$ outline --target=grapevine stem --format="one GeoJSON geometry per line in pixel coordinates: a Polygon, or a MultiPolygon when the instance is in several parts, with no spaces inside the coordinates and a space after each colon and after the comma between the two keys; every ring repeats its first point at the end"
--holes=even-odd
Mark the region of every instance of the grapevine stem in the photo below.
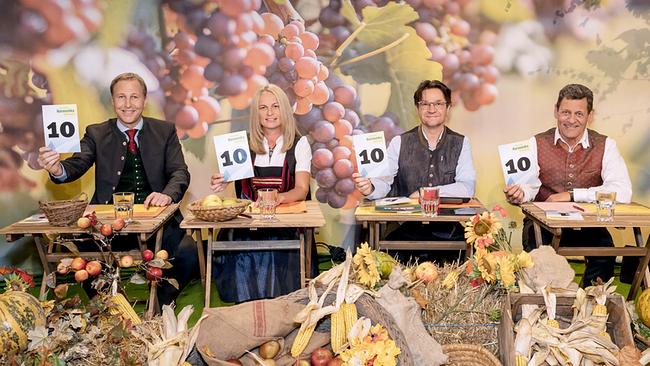
{"type": "Polygon", "coordinates": [[[339,67],[366,59],[381,53],[389,50],[395,47],[404,41],[405,39],[409,37],[409,33],[405,33],[398,39],[389,44],[382,47],[373,51],[367,53],[353,58],[345,61],[338,65],[337,66],[339,67]]]}
{"type": "Polygon", "coordinates": [[[334,57],[330,63],[330,66],[334,66],[339,57],[343,54],[344,51],[347,47],[358,35],[365,28],[367,24],[363,22],[361,22],[360,26],[356,29],[353,32],[347,39],[339,46],[335,52],[335,53],[334,57]]]}

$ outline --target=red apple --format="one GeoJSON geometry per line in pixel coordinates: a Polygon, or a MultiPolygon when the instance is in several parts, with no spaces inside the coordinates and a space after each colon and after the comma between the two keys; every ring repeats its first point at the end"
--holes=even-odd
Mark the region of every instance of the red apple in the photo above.
{"type": "Polygon", "coordinates": [[[134,261],[133,257],[130,255],[125,255],[121,257],[120,262],[120,266],[123,267],[127,268],[132,266],[134,262],[134,261]]]}
{"type": "Polygon", "coordinates": [[[100,274],[102,269],[102,264],[98,261],[91,261],[89,262],[88,262],[85,268],[85,269],[88,273],[91,276],[96,276],[100,274]]]}
{"type": "Polygon", "coordinates": [[[82,217],[77,220],[77,226],[82,229],[85,229],[91,226],[91,220],[87,217],[82,217]]]}
{"type": "Polygon", "coordinates": [[[120,218],[114,220],[111,226],[112,226],[113,230],[118,231],[122,230],[126,225],[126,223],[124,219],[120,218]]]}
{"type": "Polygon", "coordinates": [[[227,363],[231,363],[231,364],[243,366],[243,363],[237,359],[230,359],[226,360],[227,363]]]}
{"type": "Polygon", "coordinates": [[[142,252],[142,259],[145,261],[150,261],[154,258],[154,254],[151,250],[147,249],[142,252]]]}
{"type": "Polygon", "coordinates": [[[169,255],[167,251],[163,249],[164,250],[159,250],[155,255],[155,257],[160,259],[167,260],[169,257],[169,255]]]}
{"type": "Polygon", "coordinates": [[[149,267],[146,274],[147,278],[148,279],[152,281],[156,281],[160,279],[162,276],[162,269],[155,267],[149,267]]]}
{"type": "Polygon", "coordinates": [[[107,224],[103,224],[100,228],[100,233],[105,236],[109,236],[113,234],[113,229],[111,225],[107,224]]]}
{"type": "Polygon", "coordinates": [[[261,345],[259,349],[260,356],[265,359],[272,359],[276,357],[280,350],[280,343],[274,340],[271,340],[261,345]]]}
{"type": "Polygon", "coordinates": [[[334,358],[327,363],[327,366],[341,366],[343,365],[343,361],[340,357],[336,356],[338,357],[334,358]]]}
{"type": "Polygon", "coordinates": [[[86,260],[80,257],[77,257],[73,259],[70,265],[71,268],[76,271],[83,270],[86,266],[86,260]]]}
{"type": "Polygon", "coordinates": [[[88,279],[89,275],[87,271],[85,269],[81,269],[76,272],[74,277],[77,282],[82,282],[88,279]]]}
{"type": "Polygon", "coordinates": [[[57,272],[62,275],[64,275],[68,273],[70,269],[71,268],[67,265],[61,262],[57,264],[57,272]]]}
{"type": "Polygon", "coordinates": [[[330,350],[323,348],[318,348],[312,352],[311,355],[311,365],[314,366],[327,366],[328,362],[332,360],[333,356],[332,352],[330,350]]]}

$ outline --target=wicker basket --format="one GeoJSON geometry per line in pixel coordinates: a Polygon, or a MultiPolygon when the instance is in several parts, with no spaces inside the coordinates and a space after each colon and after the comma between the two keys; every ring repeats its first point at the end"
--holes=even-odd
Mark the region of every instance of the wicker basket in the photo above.
{"type": "Polygon", "coordinates": [[[56,226],[67,226],[77,221],[83,214],[88,204],[88,196],[83,191],[77,198],[69,200],[45,201],[39,201],[39,207],[44,213],[51,225],[56,226]]]}
{"type": "Polygon", "coordinates": [[[449,362],[445,365],[456,366],[500,366],[502,365],[498,359],[490,352],[485,348],[479,345],[461,344],[447,344],[443,346],[443,352],[449,356],[449,362]]]}
{"type": "MultiPolygon", "coordinates": [[[[413,366],[413,359],[404,335],[395,322],[392,316],[371,296],[367,294],[362,294],[355,303],[359,317],[364,316],[372,320],[373,323],[379,323],[388,331],[390,338],[395,341],[396,346],[400,348],[401,352],[397,357],[397,365],[402,366],[413,366]]],[[[304,288],[280,297],[291,299],[298,303],[307,304],[309,300],[309,288],[304,288]]],[[[329,331],[331,325],[329,315],[318,324],[317,331],[329,331]]],[[[326,304],[334,302],[336,297],[336,293],[329,293],[325,301],[326,304]]],[[[322,293],[322,289],[318,288],[317,290],[319,297],[322,293]]]]}
{"type": "Polygon", "coordinates": [[[237,204],[218,207],[203,207],[200,199],[189,204],[188,208],[193,215],[201,220],[213,222],[226,221],[234,218],[245,211],[251,202],[249,200],[241,199],[237,199],[237,204]]]}

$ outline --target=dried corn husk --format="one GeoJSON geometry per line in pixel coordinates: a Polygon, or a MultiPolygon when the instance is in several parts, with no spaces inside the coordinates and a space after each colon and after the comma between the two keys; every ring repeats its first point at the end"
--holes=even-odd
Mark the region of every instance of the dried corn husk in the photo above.
{"type": "Polygon", "coordinates": [[[165,366],[182,365],[194,346],[198,334],[198,330],[201,322],[205,316],[199,319],[194,327],[188,330],[187,323],[194,310],[193,305],[188,305],[183,308],[177,318],[171,306],[165,305],[162,310],[162,316],[163,324],[160,330],[160,334],[155,337],[156,341],[153,343],[146,341],[148,344],[148,352],[147,357],[149,366],[165,366]]]}

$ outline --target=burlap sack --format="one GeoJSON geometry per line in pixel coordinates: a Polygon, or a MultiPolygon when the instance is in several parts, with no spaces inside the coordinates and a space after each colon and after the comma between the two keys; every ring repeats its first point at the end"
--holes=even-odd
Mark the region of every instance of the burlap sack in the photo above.
{"type": "MultiPolygon", "coordinates": [[[[277,366],[291,365],[295,363],[289,352],[299,324],[292,322],[295,315],[306,306],[286,298],[254,301],[228,307],[212,308],[204,309],[203,314],[208,316],[201,324],[196,345],[205,362],[209,365],[232,366],[224,361],[234,358],[239,360],[247,366],[257,365],[252,358],[246,354],[247,350],[257,353],[257,347],[270,340],[277,340],[281,343],[282,349],[279,355],[275,358],[277,366]]],[[[315,332],[310,341],[305,353],[310,352],[319,347],[329,343],[330,338],[328,326],[325,332],[315,332]]]]}
{"type": "Polygon", "coordinates": [[[427,331],[422,321],[421,308],[412,297],[407,297],[401,293],[399,289],[407,283],[401,271],[400,267],[395,266],[389,278],[389,282],[380,289],[376,301],[394,318],[395,322],[403,334],[412,355],[412,363],[415,365],[424,365],[437,366],[445,364],[448,360],[448,356],[443,353],[442,347],[427,331]]]}

